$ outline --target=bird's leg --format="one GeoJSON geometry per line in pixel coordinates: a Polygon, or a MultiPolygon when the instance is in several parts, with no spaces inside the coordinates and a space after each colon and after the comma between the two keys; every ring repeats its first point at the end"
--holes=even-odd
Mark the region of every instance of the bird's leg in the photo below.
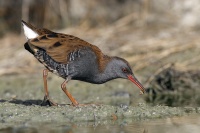
{"type": "Polygon", "coordinates": [[[67,78],[61,85],[61,87],[65,94],[67,95],[71,102],[72,102],[73,106],[78,106],[79,104],[75,99],[69,92],[66,87],[66,83],[71,79],[69,78],[67,78]]]}
{"type": "Polygon", "coordinates": [[[43,106],[49,105],[50,106],[57,106],[56,102],[55,104],[51,99],[50,101],[49,94],[47,84],[47,78],[49,70],[48,69],[44,69],[43,72],[43,76],[44,86],[45,94],[43,102],[40,104],[43,106]]]}
{"type": "MultiPolygon", "coordinates": [[[[61,87],[64,92],[68,97],[72,103],[74,107],[75,106],[76,107],[81,106],[94,105],[94,104],[88,103],[89,104],[79,104],[75,99],[69,92],[66,87],[66,83],[71,79],[69,78],[67,78],[61,85],[61,87]]],[[[99,104],[95,104],[95,105],[100,105],[99,104]]]]}

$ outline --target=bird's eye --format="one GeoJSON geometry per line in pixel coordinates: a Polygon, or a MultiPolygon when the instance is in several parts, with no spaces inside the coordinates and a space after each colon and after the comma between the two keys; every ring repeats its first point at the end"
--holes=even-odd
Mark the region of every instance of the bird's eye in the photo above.
{"type": "Polygon", "coordinates": [[[122,70],[125,74],[126,73],[128,72],[126,68],[122,68],[122,70]]]}

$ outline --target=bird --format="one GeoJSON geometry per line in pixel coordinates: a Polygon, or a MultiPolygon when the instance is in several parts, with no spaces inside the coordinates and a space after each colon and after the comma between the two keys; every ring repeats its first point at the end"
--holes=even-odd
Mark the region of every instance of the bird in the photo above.
{"type": "Polygon", "coordinates": [[[59,105],[50,99],[49,94],[47,83],[47,78],[49,71],[64,79],[64,81],[61,85],[62,90],[68,97],[71,102],[71,105],[76,106],[82,105],[77,102],[77,101],[71,94],[66,87],[66,84],[71,80],[77,80],[86,82],[94,84],[102,84],[108,81],[119,78],[127,79],[134,83],[140,90],[141,95],[145,92],[145,88],[143,86],[134,75],[131,67],[129,63],[125,59],[115,56],[110,56],[106,55],[96,46],[75,36],[67,34],[59,33],[54,32],[45,28],[37,28],[29,23],[22,20],[21,21],[25,36],[27,40],[24,45],[24,48],[28,51],[41,63],[45,66],[43,73],[44,90],[45,92],[44,99],[41,104],[42,105],[56,106],[59,105]]]}

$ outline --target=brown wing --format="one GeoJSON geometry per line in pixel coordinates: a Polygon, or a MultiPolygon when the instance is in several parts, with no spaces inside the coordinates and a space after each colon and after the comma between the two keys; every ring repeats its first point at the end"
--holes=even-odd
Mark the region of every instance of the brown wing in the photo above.
{"type": "Polygon", "coordinates": [[[52,34],[48,34],[42,35],[36,38],[29,40],[28,43],[32,45],[42,49],[46,51],[48,55],[52,58],[57,62],[65,64],[67,64],[67,63],[69,59],[69,55],[70,53],[78,50],[85,47],[90,47],[95,52],[97,56],[101,57],[102,54],[99,48],[81,39],[71,35],[60,34],[58,33],[54,33],[52,34]]]}

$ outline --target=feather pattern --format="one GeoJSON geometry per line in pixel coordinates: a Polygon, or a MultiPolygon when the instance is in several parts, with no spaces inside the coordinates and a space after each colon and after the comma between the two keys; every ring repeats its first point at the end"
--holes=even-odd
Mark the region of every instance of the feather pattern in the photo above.
{"type": "MultiPolygon", "coordinates": [[[[118,78],[123,78],[128,79],[138,86],[144,94],[145,89],[138,80],[134,76],[130,66],[127,61],[121,58],[117,57],[111,57],[104,55],[98,47],[87,42],[77,37],[70,35],[59,33],[53,32],[47,29],[39,29],[23,21],[22,22],[23,27],[26,36],[28,40],[24,45],[25,49],[31,53],[48,69],[52,72],[65,79],[66,79],[62,86],[62,87],[74,105],[78,105],[76,101],[72,99],[72,96],[67,93],[66,89],[63,85],[70,79],[79,80],[91,83],[99,84],[104,83],[110,80],[118,78]]],[[[47,83],[43,80],[46,87],[45,92],[47,93],[47,83]]],[[[44,79],[46,78],[45,71],[43,71],[44,79]]]]}
{"type": "Polygon", "coordinates": [[[39,35],[38,37],[31,39],[28,40],[28,44],[31,50],[35,53],[39,50],[41,49],[45,51],[55,62],[62,64],[67,64],[71,61],[74,61],[80,59],[84,54],[81,55],[80,52],[82,50],[88,49],[94,52],[96,57],[96,61],[97,61],[99,67],[98,68],[101,73],[111,58],[108,56],[104,55],[98,47],[87,42],[79,38],[72,35],[65,34],[53,32],[45,28],[41,29],[36,28],[30,24],[23,21],[23,25],[24,24],[39,35]]]}

